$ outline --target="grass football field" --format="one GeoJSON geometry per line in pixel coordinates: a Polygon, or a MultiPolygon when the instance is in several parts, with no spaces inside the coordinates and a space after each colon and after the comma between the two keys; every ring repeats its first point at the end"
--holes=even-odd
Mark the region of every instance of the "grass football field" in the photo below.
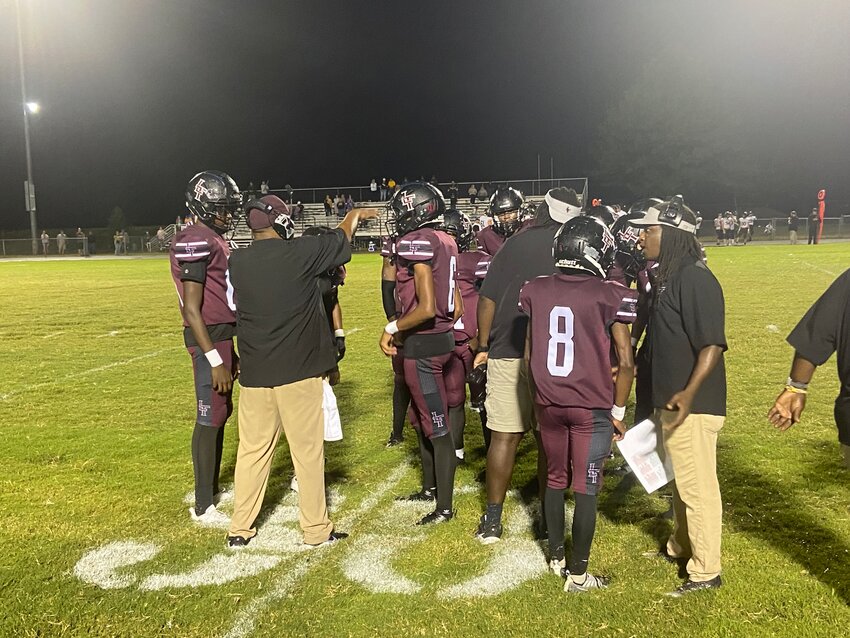
{"type": "MultiPolygon", "coordinates": [[[[165,258],[0,262],[0,515],[0,636],[466,636],[847,636],[850,625],[850,473],[841,468],[831,407],[838,387],[833,359],[816,373],[803,422],[783,435],[770,428],[764,415],[786,378],[792,353],[784,338],[806,309],[850,262],[850,244],[708,248],[709,264],[724,286],[727,308],[729,415],[719,441],[718,466],[724,505],[724,588],[679,600],[662,596],[680,583],[674,567],[641,557],[669,533],[668,500],[646,493],[629,477],[606,476],[590,570],[612,576],[610,589],[584,596],[565,595],[532,535],[535,453],[531,439],[524,442],[505,509],[506,531],[501,543],[484,547],[471,537],[484,503],[482,438],[476,414],[468,412],[467,465],[457,472],[456,520],[429,530],[413,526],[427,508],[396,504],[394,497],[419,487],[412,431],[401,448],[385,449],[391,414],[391,369],[376,345],[382,326],[378,255],[356,255],[341,295],[349,343],[338,394],[346,439],[327,445],[327,472],[335,523],[351,537],[333,546],[306,552],[299,546],[295,496],[288,491],[292,469],[284,441],[278,449],[259,535],[249,550],[232,555],[224,547],[225,530],[199,528],[190,521],[184,500],[193,487],[190,448],[194,402],[190,361],[182,345],[177,301],[165,258]]],[[[226,427],[223,482],[232,483],[237,437],[235,414],[226,427]]]]}

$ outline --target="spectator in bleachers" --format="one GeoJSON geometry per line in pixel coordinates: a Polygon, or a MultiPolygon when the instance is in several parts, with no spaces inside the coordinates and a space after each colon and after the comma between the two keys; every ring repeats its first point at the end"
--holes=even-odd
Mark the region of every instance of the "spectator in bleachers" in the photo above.
{"type": "Polygon", "coordinates": [[[482,201],[488,201],[489,193],[485,184],[482,183],[481,187],[478,190],[478,198],[482,201]]]}
{"type": "Polygon", "coordinates": [[[457,208],[458,194],[458,190],[456,182],[452,181],[448,189],[448,194],[450,202],[450,208],[454,209],[457,208]]]}
{"type": "Polygon", "coordinates": [[[380,201],[387,201],[387,179],[383,177],[380,185],[379,190],[380,201]]]}
{"type": "Polygon", "coordinates": [[[334,202],[337,216],[341,218],[345,216],[345,212],[344,209],[345,205],[344,198],[339,194],[334,198],[334,202]]]}
{"type": "Polygon", "coordinates": [[[158,249],[161,251],[165,249],[165,233],[164,229],[161,225],[157,230],[156,237],[158,244],[158,249]]]}
{"type": "Polygon", "coordinates": [[[376,180],[373,177],[370,184],[370,201],[376,201],[378,194],[378,188],[376,180]]]}
{"type": "Polygon", "coordinates": [[[262,195],[265,195],[269,193],[269,188],[268,181],[264,179],[261,183],[260,190],[262,195]]]}
{"type": "Polygon", "coordinates": [[[392,198],[391,197],[395,192],[396,191],[398,186],[396,182],[393,178],[389,178],[388,183],[387,181],[388,189],[388,198],[392,198]]]}
{"type": "Polygon", "coordinates": [[[352,198],[350,194],[345,195],[344,202],[344,210],[346,214],[354,208],[354,203],[352,198]]]}
{"type": "Polygon", "coordinates": [[[324,198],[324,202],[325,216],[329,216],[333,215],[334,211],[334,204],[332,199],[329,194],[324,198]]]}
{"type": "Polygon", "coordinates": [[[469,201],[471,205],[475,204],[478,193],[478,191],[475,184],[471,184],[468,190],[469,201]]]}

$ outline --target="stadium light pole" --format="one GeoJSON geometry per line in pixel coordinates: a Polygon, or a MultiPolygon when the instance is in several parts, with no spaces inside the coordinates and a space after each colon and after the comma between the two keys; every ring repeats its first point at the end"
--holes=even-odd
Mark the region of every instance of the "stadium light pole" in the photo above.
{"type": "Polygon", "coordinates": [[[28,101],[27,97],[23,47],[23,34],[21,24],[21,15],[20,0],[16,0],[18,47],[21,87],[21,100],[24,117],[24,130],[27,170],[27,180],[25,184],[25,205],[30,214],[32,249],[34,255],[38,255],[38,241],[35,199],[35,192],[32,174],[32,168],[31,149],[29,129],[29,115],[38,113],[40,107],[37,102],[28,101]]]}

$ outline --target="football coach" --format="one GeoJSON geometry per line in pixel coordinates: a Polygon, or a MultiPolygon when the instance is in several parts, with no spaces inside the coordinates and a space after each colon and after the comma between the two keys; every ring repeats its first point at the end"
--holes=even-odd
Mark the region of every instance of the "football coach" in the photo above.
{"type": "Polygon", "coordinates": [[[285,203],[273,194],[248,202],[243,209],[254,240],[251,246],[235,252],[230,258],[230,275],[237,304],[237,341],[241,359],[240,380],[241,390],[238,409],[239,442],[235,472],[234,512],[228,535],[228,547],[235,549],[243,547],[257,534],[255,523],[263,502],[277,442],[282,430],[288,442],[299,489],[299,520],[306,545],[318,546],[347,536],[335,531],[327,510],[324,475],[323,376],[335,367],[337,352],[324,311],[318,279],[330,269],[351,260],[350,242],[360,220],[377,217],[377,209],[352,209],[335,230],[319,236],[294,237],[295,228],[285,203]]]}

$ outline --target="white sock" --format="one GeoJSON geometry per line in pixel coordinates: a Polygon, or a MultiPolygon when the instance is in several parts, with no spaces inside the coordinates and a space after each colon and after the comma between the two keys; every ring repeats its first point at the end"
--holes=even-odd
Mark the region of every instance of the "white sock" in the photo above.
{"type": "Polygon", "coordinates": [[[578,585],[582,585],[586,582],[587,578],[587,572],[583,573],[585,574],[577,575],[570,574],[569,577],[572,582],[578,585]]]}
{"type": "Polygon", "coordinates": [[[455,452],[457,458],[462,460],[463,459],[465,454],[464,449],[456,449],[455,452]]]}

